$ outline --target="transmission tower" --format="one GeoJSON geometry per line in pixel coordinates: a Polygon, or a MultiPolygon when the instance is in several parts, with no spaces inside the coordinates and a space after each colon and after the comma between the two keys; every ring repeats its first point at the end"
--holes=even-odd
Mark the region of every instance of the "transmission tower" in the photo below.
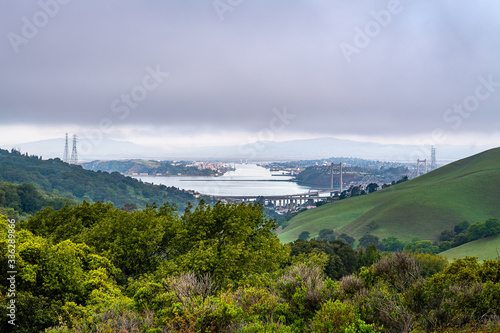
{"type": "Polygon", "coordinates": [[[65,146],[64,151],[63,160],[65,163],[69,163],[69,154],[68,137],[68,133],[66,133],[65,140],[65,146]]]}
{"type": "Polygon", "coordinates": [[[77,136],[75,135],[73,135],[73,146],[72,150],[71,159],[70,163],[73,164],[77,164],[78,162],[78,157],[76,143],[77,145],[77,136]]]}
{"type": "Polygon", "coordinates": [[[437,166],[436,165],[436,150],[434,146],[431,146],[431,161],[430,168],[431,170],[435,170],[437,166]]]}

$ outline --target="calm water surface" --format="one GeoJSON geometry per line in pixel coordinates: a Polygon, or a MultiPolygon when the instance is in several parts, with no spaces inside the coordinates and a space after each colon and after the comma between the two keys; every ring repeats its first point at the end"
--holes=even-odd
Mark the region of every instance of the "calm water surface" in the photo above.
{"type": "Polygon", "coordinates": [[[235,164],[236,170],[228,172],[222,176],[218,177],[178,177],[174,176],[168,177],[146,177],[136,176],[135,179],[140,179],[144,182],[151,182],[155,184],[162,184],[168,186],[173,186],[187,190],[193,190],[206,195],[233,196],[283,195],[307,193],[311,187],[297,185],[295,182],[286,181],[294,178],[289,176],[276,176],[267,169],[255,164],[235,164]]]}

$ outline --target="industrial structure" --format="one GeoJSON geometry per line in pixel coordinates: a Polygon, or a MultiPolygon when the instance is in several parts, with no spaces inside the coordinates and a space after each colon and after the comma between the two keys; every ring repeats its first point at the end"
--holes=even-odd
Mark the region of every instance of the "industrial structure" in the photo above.
{"type": "MultiPolygon", "coordinates": [[[[77,138],[75,133],[73,136],[73,149],[71,152],[71,158],[69,163],[74,164],[78,164],[78,153],[76,150],[76,146],[77,138]]],[[[67,137],[66,135],[66,137],[66,149],[68,144],[67,137]]]]}
{"type": "Polygon", "coordinates": [[[436,150],[434,146],[431,146],[431,158],[430,169],[431,171],[436,169],[437,168],[436,161],[436,150]]]}
{"type": "Polygon", "coordinates": [[[68,133],[66,133],[65,138],[65,146],[63,158],[63,162],[67,163],[71,162],[69,160],[69,154],[68,137],[68,133]]]}

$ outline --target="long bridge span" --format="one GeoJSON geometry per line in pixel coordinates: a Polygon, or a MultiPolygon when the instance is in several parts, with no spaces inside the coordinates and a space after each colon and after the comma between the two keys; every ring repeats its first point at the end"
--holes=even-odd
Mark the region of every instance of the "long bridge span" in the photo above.
{"type": "Polygon", "coordinates": [[[326,200],[326,197],[321,197],[320,194],[326,194],[333,195],[340,192],[336,191],[329,190],[327,191],[319,191],[304,193],[287,195],[255,196],[218,196],[212,195],[211,198],[215,200],[224,200],[236,202],[247,202],[264,201],[265,205],[271,204],[275,207],[297,207],[306,204],[310,203],[312,204],[318,201],[326,200]]]}
{"type": "MultiPolygon", "coordinates": [[[[313,204],[318,201],[327,200],[325,196],[322,197],[319,195],[328,193],[331,196],[342,193],[343,189],[342,170],[342,163],[336,164],[332,162],[324,171],[326,175],[329,175],[330,181],[330,188],[326,190],[309,191],[308,193],[304,193],[287,195],[263,196],[262,195],[256,196],[219,196],[215,195],[209,196],[215,200],[225,200],[235,202],[253,202],[258,201],[263,202],[266,206],[270,204],[276,208],[281,207],[296,208],[306,204],[313,204]],[[339,167],[339,173],[340,181],[339,180],[340,190],[334,190],[334,171],[335,167],[339,167]]],[[[324,166],[320,168],[325,168],[324,166]]]]}

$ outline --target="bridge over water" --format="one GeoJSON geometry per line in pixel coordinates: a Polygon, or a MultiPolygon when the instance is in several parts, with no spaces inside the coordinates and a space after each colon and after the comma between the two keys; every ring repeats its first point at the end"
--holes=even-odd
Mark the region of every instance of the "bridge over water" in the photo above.
{"type": "Polygon", "coordinates": [[[271,204],[275,207],[297,207],[309,203],[313,203],[319,201],[325,200],[327,198],[325,196],[321,197],[320,194],[328,194],[331,196],[340,191],[335,191],[329,190],[327,191],[318,191],[305,193],[286,195],[257,196],[211,196],[212,199],[217,200],[226,200],[236,202],[250,202],[261,201],[263,200],[265,205],[271,204]]]}
{"type": "Polygon", "coordinates": [[[315,202],[325,200],[326,196],[321,197],[320,194],[328,194],[328,196],[332,196],[337,193],[339,194],[343,191],[342,170],[342,163],[337,164],[331,163],[330,165],[321,167],[319,168],[323,169],[325,174],[329,175],[330,181],[330,188],[326,190],[309,191],[308,193],[293,194],[289,195],[259,196],[218,196],[214,195],[210,197],[215,200],[224,200],[236,202],[246,202],[263,201],[265,206],[271,204],[276,208],[279,207],[291,207],[296,208],[307,203],[314,204],[315,202]],[[340,190],[334,190],[334,171],[335,167],[339,167],[339,174],[340,182],[339,180],[340,190]]]}

